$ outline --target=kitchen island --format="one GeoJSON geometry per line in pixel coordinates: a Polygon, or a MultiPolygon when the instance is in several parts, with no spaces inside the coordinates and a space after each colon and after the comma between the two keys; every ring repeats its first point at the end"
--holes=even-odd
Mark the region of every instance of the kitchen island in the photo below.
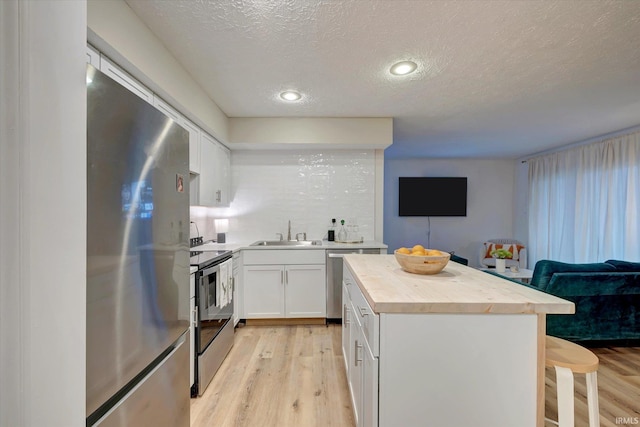
{"type": "Polygon", "coordinates": [[[573,314],[573,303],[511,282],[450,261],[443,271],[434,275],[417,275],[403,271],[392,255],[347,255],[344,259],[345,265],[343,283],[343,350],[353,405],[358,426],[406,426],[542,427],[544,423],[544,343],[546,314],[573,314]]]}

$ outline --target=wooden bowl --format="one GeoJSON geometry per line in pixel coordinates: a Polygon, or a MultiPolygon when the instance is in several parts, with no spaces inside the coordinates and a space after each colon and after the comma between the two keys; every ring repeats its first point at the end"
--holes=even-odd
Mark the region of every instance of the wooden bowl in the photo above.
{"type": "Polygon", "coordinates": [[[404,270],[411,273],[420,274],[436,274],[442,271],[447,264],[450,258],[450,254],[446,252],[440,251],[441,255],[439,256],[436,255],[424,256],[411,255],[399,253],[395,250],[394,253],[396,259],[402,268],[404,270]]]}

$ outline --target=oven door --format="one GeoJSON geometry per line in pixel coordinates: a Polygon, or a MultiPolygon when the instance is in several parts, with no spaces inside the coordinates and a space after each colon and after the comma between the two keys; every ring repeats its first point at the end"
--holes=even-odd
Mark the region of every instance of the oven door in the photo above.
{"type": "Polygon", "coordinates": [[[202,354],[220,331],[233,315],[233,295],[228,261],[220,264],[204,269],[200,277],[196,297],[196,302],[198,309],[198,319],[196,339],[196,345],[198,354],[202,354]]]}

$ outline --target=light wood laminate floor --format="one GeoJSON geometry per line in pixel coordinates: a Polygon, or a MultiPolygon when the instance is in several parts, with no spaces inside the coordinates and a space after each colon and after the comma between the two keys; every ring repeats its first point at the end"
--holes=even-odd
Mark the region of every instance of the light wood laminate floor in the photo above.
{"type": "MultiPolygon", "coordinates": [[[[255,326],[236,329],[234,346],[203,396],[191,401],[191,427],[308,427],[319,426],[353,427],[354,423],[341,352],[341,325],[322,326],[255,326]]],[[[591,348],[601,360],[598,375],[601,427],[619,427],[640,418],[640,347],[635,347],[591,348]]],[[[584,375],[576,375],[576,427],[587,426],[586,388],[584,375]]],[[[555,372],[551,369],[546,369],[546,416],[557,420],[557,409],[555,389],[555,372]]]]}
{"type": "Polygon", "coordinates": [[[348,427],[354,425],[341,348],[341,325],[315,326],[248,326],[236,329],[234,346],[202,397],[191,401],[191,426],[234,427],[321,427],[348,427]]]}

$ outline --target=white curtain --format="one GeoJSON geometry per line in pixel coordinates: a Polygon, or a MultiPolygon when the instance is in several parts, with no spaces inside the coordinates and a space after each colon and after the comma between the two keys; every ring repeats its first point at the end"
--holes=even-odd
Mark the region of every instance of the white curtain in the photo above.
{"type": "Polygon", "coordinates": [[[612,259],[640,262],[640,227],[639,223],[640,201],[640,131],[630,134],[529,160],[529,259],[535,262],[543,258],[572,263],[599,262],[612,259]]]}

